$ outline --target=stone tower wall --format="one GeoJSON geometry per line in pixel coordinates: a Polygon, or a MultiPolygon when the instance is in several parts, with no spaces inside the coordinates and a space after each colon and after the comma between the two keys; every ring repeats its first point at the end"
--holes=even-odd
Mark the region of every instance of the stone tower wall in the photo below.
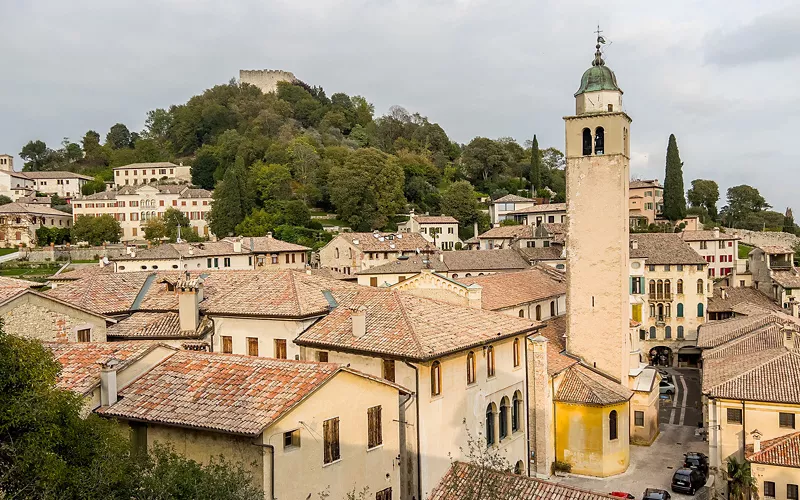
{"type": "Polygon", "coordinates": [[[277,89],[277,84],[282,81],[293,82],[297,80],[293,73],[280,70],[240,70],[239,77],[241,83],[247,83],[256,86],[264,93],[275,92],[277,89]]]}

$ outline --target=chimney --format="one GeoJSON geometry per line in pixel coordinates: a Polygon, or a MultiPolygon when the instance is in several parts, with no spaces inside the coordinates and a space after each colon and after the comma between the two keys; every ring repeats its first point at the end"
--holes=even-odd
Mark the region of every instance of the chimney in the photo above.
{"type": "Polygon", "coordinates": [[[474,231],[474,235],[476,238],[479,234],[479,228],[478,223],[476,220],[473,225],[474,231]]]}
{"type": "Polygon", "coordinates": [[[714,227],[713,230],[714,234],[714,238],[717,239],[720,237],[720,231],[719,227],[714,227]]]}
{"type": "Polygon", "coordinates": [[[242,241],[241,237],[234,239],[233,246],[233,251],[236,253],[241,253],[242,251],[242,241]]]}
{"type": "Polygon", "coordinates": [[[273,237],[273,233],[271,232],[267,232],[266,236],[267,238],[271,238],[273,237]]]}
{"type": "Polygon", "coordinates": [[[444,259],[444,254],[445,253],[441,252],[439,254],[439,261],[443,263],[444,259]]]}
{"type": "Polygon", "coordinates": [[[105,407],[113,405],[117,402],[117,367],[120,361],[112,357],[98,361],[100,367],[100,394],[101,406],[105,407]]]}
{"type": "Polygon", "coordinates": [[[362,306],[359,306],[351,308],[351,314],[352,328],[353,336],[357,338],[362,338],[366,333],[366,307],[362,306]]]}
{"type": "Polygon", "coordinates": [[[178,280],[176,287],[179,297],[179,321],[181,330],[193,332],[197,330],[200,321],[199,316],[199,304],[203,298],[203,282],[202,278],[191,279],[188,275],[178,280]]]}
{"type": "Polygon", "coordinates": [[[728,298],[728,292],[726,287],[721,287],[720,292],[721,297],[724,301],[725,300],[728,298]]]}
{"type": "Polygon", "coordinates": [[[758,454],[761,450],[761,442],[762,434],[756,429],[751,432],[751,435],[753,439],[753,452],[758,454]]]}
{"type": "Polygon", "coordinates": [[[482,287],[476,284],[472,284],[467,287],[467,292],[468,306],[472,308],[481,309],[482,307],[482,287]]]}
{"type": "Polygon", "coordinates": [[[548,341],[542,334],[530,339],[530,348],[532,352],[527,369],[530,375],[528,383],[528,392],[530,399],[529,435],[532,446],[531,455],[533,455],[533,471],[538,478],[547,478],[550,474],[550,466],[555,459],[554,454],[554,445],[552,435],[552,418],[553,404],[547,360],[548,341]]]}
{"type": "Polygon", "coordinates": [[[784,324],[781,328],[783,335],[783,343],[785,348],[789,350],[794,350],[794,331],[793,327],[789,324],[784,324]]]}

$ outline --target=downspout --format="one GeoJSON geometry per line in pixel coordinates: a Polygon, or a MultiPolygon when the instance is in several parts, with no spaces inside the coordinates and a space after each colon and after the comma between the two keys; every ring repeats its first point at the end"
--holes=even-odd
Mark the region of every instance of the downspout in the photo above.
{"type": "Polygon", "coordinates": [[[271,454],[270,465],[270,496],[270,500],[276,500],[275,497],[275,450],[274,445],[268,444],[264,444],[263,446],[270,449],[271,454]]]}
{"type": "Polygon", "coordinates": [[[417,397],[416,406],[416,419],[417,451],[417,467],[418,495],[417,500],[423,500],[422,491],[422,480],[421,455],[420,420],[419,375],[418,367],[409,363],[405,360],[404,363],[415,371],[415,381],[416,387],[415,389],[417,397]]]}
{"type": "Polygon", "coordinates": [[[553,404],[552,402],[553,410],[553,442],[554,460],[558,460],[557,451],[557,432],[556,425],[557,427],[556,408],[556,403],[554,387],[554,378],[551,378],[551,394],[553,397],[553,404]]]}
{"type": "Polygon", "coordinates": [[[745,401],[743,400],[741,401],[742,407],[742,459],[744,462],[746,455],[746,420],[745,413],[746,415],[745,405],[745,401]]]}
{"type": "MultiPolygon", "coordinates": [[[[524,342],[525,348],[525,369],[526,375],[525,392],[526,408],[530,408],[529,391],[529,375],[530,371],[528,369],[528,338],[526,337],[524,342]]],[[[525,421],[528,432],[528,438],[526,441],[526,452],[527,474],[529,478],[531,475],[530,456],[530,423],[529,418],[530,416],[529,411],[525,410],[525,421]]],[[[536,390],[535,385],[533,390],[536,390]]]]}

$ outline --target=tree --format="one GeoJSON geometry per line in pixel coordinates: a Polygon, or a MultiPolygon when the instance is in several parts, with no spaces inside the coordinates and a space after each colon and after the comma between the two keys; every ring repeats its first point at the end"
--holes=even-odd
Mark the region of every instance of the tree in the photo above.
{"type": "Polygon", "coordinates": [[[450,185],[444,192],[442,196],[441,207],[442,213],[456,218],[459,222],[459,232],[462,238],[473,233],[472,226],[478,220],[480,213],[480,209],[475,191],[472,185],[466,181],[459,181],[450,185]]]}
{"type": "Polygon", "coordinates": [[[216,150],[214,146],[204,145],[199,149],[191,167],[191,175],[193,184],[208,190],[213,190],[215,183],[215,173],[220,165],[216,155],[216,150]]]}
{"type": "Polygon", "coordinates": [[[209,225],[212,232],[220,237],[224,237],[234,232],[236,227],[254,209],[254,191],[248,179],[248,171],[241,158],[237,158],[233,166],[227,169],[223,179],[217,186],[213,194],[214,201],[209,216],[209,225]]]}
{"type": "Polygon", "coordinates": [[[750,462],[746,460],[740,462],[733,456],[727,459],[727,467],[725,473],[726,480],[728,481],[729,493],[730,500],[743,500],[751,498],[751,494],[757,492],[757,480],[753,477],[750,462]]]}
{"type": "Polygon", "coordinates": [[[145,239],[152,241],[157,241],[167,236],[167,227],[165,224],[163,219],[159,218],[151,218],[143,223],[142,227],[145,239]]]}
{"type": "Polygon", "coordinates": [[[0,206],[8,204],[13,202],[8,196],[4,195],[0,195],[0,206]]]}
{"type": "Polygon", "coordinates": [[[162,219],[165,229],[165,234],[171,242],[176,242],[178,235],[178,227],[181,228],[180,236],[183,242],[195,242],[201,240],[200,236],[192,229],[190,219],[182,212],[174,207],[170,207],[165,210],[162,219]]]}
{"type": "Polygon", "coordinates": [[[664,197],[663,216],[674,222],[686,218],[686,201],[684,191],[683,174],[682,169],[683,163],[680,159],[679,152],[675,136],[670,134],[666,158],[666,169],[664,187],[664,197]]]}
{"type": "Polygon", "coordinates": [[[19,155],[23,160],[26,160],[23,170],[28,171],[36,171],[47,170],[47,165],[51,162],[54,153],[51,149],[47,147],[46,143],[40,140],[29,141],[22,149],[19,155]]]}
{"type": "Polygon", "coordinates": [[[291,198],[292,194],[292,176],[288,168],[282,165],[276,164],[265,164],[261,162],[256,162],[252,168],[252,177],[258,199],[263,203],[273,200],[287,200],[291,198]]]}
{"type": "Polygon", "coordinates": [[[106,186],[105,182],[100,179],[96,178],[91,181],[87,181],[81,188],[81,192],[85,197],[98,192],[102,192],[106,190],[106,186]]]}
{"type": "Polygon", "coordinates": [[[727,199],[728,205],[723,208],[727,225],[732,228],[737,222],[741,222],[750,214],[771,208],[771,207],[760,194],[758,190],[748,185],[740,185],[732,187],[727,190],[727,199]]]}
{"type": "Polygon", "coordinates": [[[110,214],[104,214],[98,217],[93,217],[84,215],[77,218],[72,229],[72,241],[77,242],[86,241],[93,246],[97,246],[101,245],[105,242],[115,243],[119,242],[122,232],[119,222],[114,219],[110,214]]]}
{"type": "Polygon", "coordinates": [[[539,148],[537,136],[534,134],[531,150],[531,163],[530,174],[531,188],[532,192],[539,188],[543,187],[542,181],[543,175],[542,171],[543,167],[542,162],[542,157],[539,148]]]}
{"type": "Polygon", "coordinates": [[[712,180],[696,179],[691,182],[692,186],[687,192],[689,204],[693,207],[701,207],[705,209],[711,220],[716,220],[718,216],[717,207],[717,203],[719,199],[719,188],[717,183],[712,180]]]}
{"type": "Polygon", "coordinates": [[[784,217],[784,221],[782,231],[792,234],[796,234],[797,230],[797,227],[794,221],[792,212],[791,208],[787,208],[784,217]]]}
{"type": "Polygon", "coordinates": [[[131,133],[125,125],[120,123],[117,123],[111,127],[106,137],[106,144],[113,149],[131,148],[133,144],[132,143],[131,133]]]}
{"type": "Polygon", "coordinates": [[[506,151],[496,142],[490,139],[481,137],[476,137],[465,148],[462,157],[467,178],[477,185],[494,178],[501,174],[508,166],[508,160],[506,151]]]}

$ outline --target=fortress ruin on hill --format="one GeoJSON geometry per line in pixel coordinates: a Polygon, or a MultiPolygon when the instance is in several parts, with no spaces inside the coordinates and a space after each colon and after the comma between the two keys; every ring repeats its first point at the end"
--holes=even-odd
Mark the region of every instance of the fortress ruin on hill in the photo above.
{"type": "Polygon", "coordinates": [[[282,81],[293,82],[297,80],[293,73],[281,70],[240,70],[239,75],[240,83],[247,83],[256,86],[264,93],[275,92],[277,89],[277,84],[282,81]]]}

